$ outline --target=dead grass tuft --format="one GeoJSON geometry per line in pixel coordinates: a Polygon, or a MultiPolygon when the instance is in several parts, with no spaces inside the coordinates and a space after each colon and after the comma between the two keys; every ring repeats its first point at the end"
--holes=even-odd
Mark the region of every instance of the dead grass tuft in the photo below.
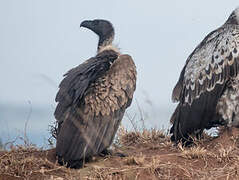
{"type": "Polygon", "coordinates": [[[129,146],[133,144],[139,144],[154,143],[158,143],[167,140],[169,140],[169,137],[165,135],[165,132],[161,130],[151,129],[150,130],[144,129],[141,131],[134,131],[128,132],[124,127],[120,127],[120,128],[117,134],[118,139],[118,143],[121,145],[129,146]]]}
{"type": "Polygon", "coordinates": [[[238,148],[234,147],[236,146],[231,146],[225,147],[221,145],[220,146],[219,150],[218,148],[218,153],[215,153],[215,156],[219,162],[230,162],[230,160],[237,159],[238,157],[236,152],[234,151],[238,151],[238,148]]]}
{"type": "Polygon", "coordinates": [[[140,156],[135,156],[127,157],[124,161],[126,165],[135,165],[142,166],[144,164],[145,160],[146,157],[142,155],[140,156]]]}
{"type": "Polygon", "coordinates": [[[205,147],[195,146],[188,148],[183,147],[182,144],[179,144],[178,147],[181,152],[181,153],[178,155],[187,159],[200,159],[200,158],[204,159],[209,156],[211,156],[211,153],[204,148],[205,147]]]}
{"type": "Polygon", "coordinates": [[[54,162],[50,162],[47,158],[43,156],[44,151],[32,146],[27,147],[21,146],[13,146],[10,151],[4,151],[6,152],[0,154],[0,174],[4,175],[3,174],[15,177],[21,177],[26,179],[30,177],[35,175],[40,174],[43,176],[47,175],[49,173],[55,172],[60,170],[65,173],[67,169],[65,167],[59,166],[55,163],[54,162]]]}

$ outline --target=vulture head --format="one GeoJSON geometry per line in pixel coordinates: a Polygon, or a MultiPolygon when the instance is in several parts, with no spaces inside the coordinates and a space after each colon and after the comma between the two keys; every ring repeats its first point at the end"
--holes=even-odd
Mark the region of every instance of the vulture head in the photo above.
{"type": "Polygon", "coordinates": [[[235,9],[231,14],[226,22],[226,24],[232,24],[239,25],[239,7],[235,9]]]}
{"type": "Polygon", "coordinates": [[[80,27],[84,27],[89,29],[96,33],[99,37],[98,50],[99,48],[99,47],[104,46],[110,45],[112,43],[114,36],[114,30],[113,26],[109,21],[100,19],[96,19],[94,20],[87,20],[83,21],[80,25],[80,27]]]}

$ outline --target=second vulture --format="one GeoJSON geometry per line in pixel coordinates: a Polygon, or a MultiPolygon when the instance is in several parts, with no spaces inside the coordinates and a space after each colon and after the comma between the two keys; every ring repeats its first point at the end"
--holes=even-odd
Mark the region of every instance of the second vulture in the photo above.
{"type": "Polygon", "coordinates": [[[180,101],[171,119],[173,125],[171,129],[172,136],[171,140],[177,142],[181,141],[186,143],[186,145],[191,143],[191,135],[200,136],[204,129],[208,129],[212,127],[216,127],[220,125],[225,125],[228,127],[234,126],[239,127],[239,8],[236,8],[231,14],[226,22],[222,26],[208,34],[205,38],[196,48],[188,58],[177,83],[173,91],[172,98],[175,101],[180,101]]]}
{"type": "Polygon", "coordinates": [[[114,29],[111,23],[105,20],[96,19],[91,21],[82,21],[81,26],[89,29],[96,33],[99,37],[98,48],[96,56],[89,59],[78,66],[68,71],[59,86],[59,90],[56,96],[57,107],[54,114],[58,124],[57,133],[56,154],[58,158],[58,162],[62,164],[66,163],[68,167],[77,168],[81,167],[84,160],[103,152],[106,152],[113,140],[125,112],[126,108],[130,106],[136,86],[136,68],[131,56],[120,53],[119,49],[113,46],[112,42],[114,38],[114,29]]]}

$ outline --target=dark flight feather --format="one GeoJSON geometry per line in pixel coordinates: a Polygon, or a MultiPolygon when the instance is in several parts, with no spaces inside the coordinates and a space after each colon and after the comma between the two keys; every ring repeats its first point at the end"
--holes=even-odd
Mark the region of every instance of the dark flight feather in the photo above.
{"type": "Polygon", "coordinates": [[[60,84],[59,88],[60,88],[56,96],[56,102],[59,102],[55,111],[55,115],[56,119],[61,119],[62,116],[64,119],[64,114],[67,109],[72,103],[77,103],[75,102],[80,101],[89,85],[102,75],[108,70],[109,70],[110,66],[113,62],[118,56],[114,51],[110,51],[108,50],[107,52],[103,52],[99,54],[95,57],[91,58],[82,64],[74,68],[69,71],[64,75],[65,77],[61,83],[60,84]]]}

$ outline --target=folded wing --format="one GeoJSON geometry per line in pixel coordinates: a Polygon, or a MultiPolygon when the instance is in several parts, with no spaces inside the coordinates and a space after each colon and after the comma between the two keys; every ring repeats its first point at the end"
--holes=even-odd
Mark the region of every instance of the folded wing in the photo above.
{"type": "Polygon", "coordinates": [[[108,70],[104,72],[104,75],[99,77],[86,88],[80,100],[79,97],[76,101],[72,100],[72,105],[65,110],[64,119],[62,123],[60,131],[57,137],[57,141],[56,150],[58,157],[62,158],[66,162],[68,162],[69,166],[74,167],[74,164],[78,161],[101,152],[110,146],[124,114],[125,110],[131,103],[136,85],[136,69],[131,57],[127,55],[120,55],[113,63],[108,70]]]}

